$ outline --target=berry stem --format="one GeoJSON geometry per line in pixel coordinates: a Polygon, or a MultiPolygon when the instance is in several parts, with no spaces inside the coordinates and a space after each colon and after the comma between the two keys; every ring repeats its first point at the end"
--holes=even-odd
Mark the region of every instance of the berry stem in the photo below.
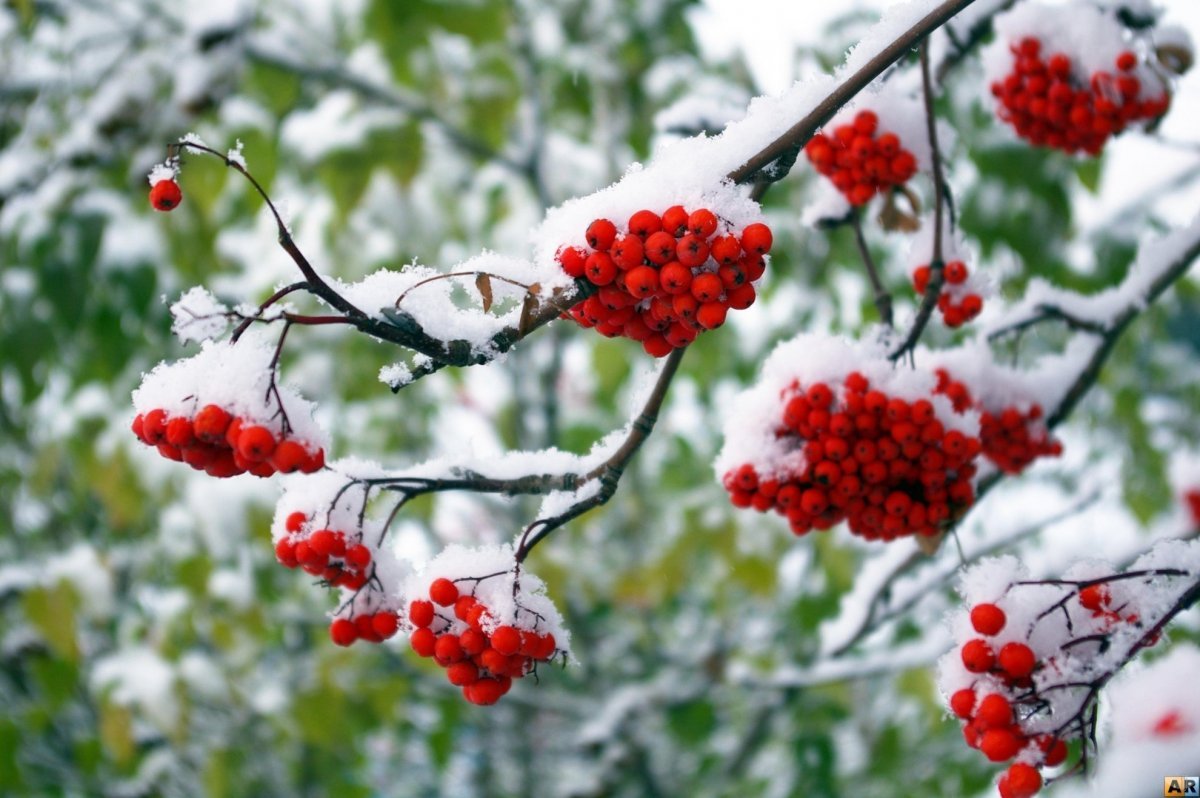
{"type": "Polygon", "coordinates": [[[923,95],[926,120],[926,130],[931,152],[932,177],[934,186],[933,248],[930,263],[930,276],[916,316],[903,342],[889,354],[889,358],[894,362],[911,353],[919,341],[931,318],[944,282],[944,264],[943,241],[946,200],[942,162],[938,138],[928,51],[928,38],[924,38],[919,48],[923,95]]]}
{"type": "Polygon", "coordinates": [[[874,292],[874,302],[881,319],[887,327],[892,328],[894,324],[891,295],[885,289],[880,278],[877,267],[871,255],[863,234],[860,211],[855,208],[851,213],[851,223],[854,231],[856,242],[874,292]]]}

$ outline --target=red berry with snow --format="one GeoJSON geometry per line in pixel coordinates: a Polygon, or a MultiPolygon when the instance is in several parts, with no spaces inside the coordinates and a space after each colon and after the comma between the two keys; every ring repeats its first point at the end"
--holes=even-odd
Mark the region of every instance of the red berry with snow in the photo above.
{"type": "Polygon", "coordinates": [[[149,200],[153,208],[162,212],[169,212],[178,206],[182,200],[182,192],[177,182],[171,179],[166,179],[157,181],[152,187],[149,194],[149,200]]]}
{"type": "Polygon", "coordinates": [[[645,351],[657,358],[690,344],[701,331],[721,326],[729,309],[743,310],[757,299],[752,282],[762,276],[772,241],[770,230],[762,223],[748,224],[739,235],[713,211],[704,207],[689,212],[681,206],[673,206],[659,215],[647,209],[631,215],[623,232],[609,219],[596,219],[584,234],[589,248],[567,247],[559,250],[557,258],[567,275],[584,279],[600,291],[573,306],[567,315],[583,327],[593,327],[607,337],[619,336],[641,342],[645,351]]]}
{"type": "Polygon", "coordinates": [[[971,622],[976,631],[985,636],[993,636],[997,634],[1004,628],[1006,617],[1002,609],[994,604],[980,604],[971,609],[970,616],[971,622]]]}

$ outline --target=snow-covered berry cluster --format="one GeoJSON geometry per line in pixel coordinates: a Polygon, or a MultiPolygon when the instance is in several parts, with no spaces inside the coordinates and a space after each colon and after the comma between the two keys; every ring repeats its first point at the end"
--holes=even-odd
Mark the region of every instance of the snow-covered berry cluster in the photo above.
{"type": "Polygon", "coordinates": [[[918,162],[914,153],[905,148],[897,133],[882,129],[878,114],[870,109],[861,109],[851,119],[815,134],[805,146],[805,154],[818,172],[827,178],[852,206],[861,206],[870,201],[875,195],[905,183],[915,175],[918,169],[918,162]]]}
{"type": "Polygon", "coordinates": [[[765,273],[765,257],[772,247],[772,232],[761,221],[748,224],[738,233],[707,207],[689,212],[676,204],[660,215],[647,209],[635,212],[621,231],[610,219],[596,219],[586,228],[587,247],[564,247],[557,253],[558,263],[570,277],[585,279],[599,290],[573,307],[568,315],[583,327],[593,327],[607,337],[623,336],[642,343],[646,352],[658,358],[691,343],[700,332],[722,326],[730,309],[743,310],[757,299],[753,283],[765,273]]]}
{"type": "Polygon", "coordinates": [[[1099,154],[1108,139],[1135,123],[1153,121],[1167,112],[1171,99],[1163,78],[1141,62],[1118,19],[1088,3],[1077,2],[1054,6],[1031,2],[995,19],[998,41],[984,61],[989,64],[990,90],[996,99],[998,117],[1012,126],[1018,135],[1033,144],[1073,153],[1099,154]],[[1007,58],[997,50],[1007,48],[1007,58]]]}
{"type": "Polygon", "coordinates": [[[1093,739],[1096,692],[1140,650],[1157,642],[1160,621],[1197,575],[1193,566],[1200,564],[1200,549],[1176,542],[1158,547],[1123,574],[1099,563],[1084,563],[1063,579],[1032,581],[1014,557],[985,561],[965,573],[960,587],[967,609],[953,618],[952,625],[958,646],[939,663],[939,682],[951,712],[962,722],[965,742],[995,763],[1011,762],[998,784],[1002,798],[1029,798],[1042,787],[1041,769],[1057,767],[1066,760],[1070,741],[1093,739]],[[1166,568],[1172,562],[1184,568],[1166,568]]]}
{"type": "Polygon", "coordinates": [[[430,658],[445,670],[450,683],[462,689],[465,700],[478,705],[492,705],[510,690],[514,680],[536,672],[538,666],[560,656],[567,658],[566,637],[559,614],[544,593],[544,583],[525,571],[515,571],[511,547],[472,550],[452,545],[429,563],[408,594],[407,608],[410,646],[420,657],[430,658]],[[465,574],[478,568],[475,576],[465,574]]]}
{"type": "Polygon", "coordinates": [[[146,376],[132,397],[137,414],[130,427],[137,438],[169,460],[184,462],[215,477],[230,477],[245,473],[263,477],[296,472],[311,473],[325,467],[324,435],[311,420],[312,405],[290,389],[275,384],[274,349],[265,339],[248,335],[236,346],[204,341],[202,351],[192,357],[158,366],[146,376]]]}
{"type": "Polygon", "coordinates": [[[194,416],[173,415],[163,408],[154,408],[135,416],[130,429],[141,442],[154,447],[164,458],[185,463],[214,477],[231,477],[246,473],[262,477],[271,477],[277,473],[314,472],[324,466],[324,449],[312,449],[304,443],[249,418],[238,417],[216,404],[207,404],[197,410],[194,416]]]}
{"type": "Polygon", "coordinates": [[[980,412],[980,439],[984,456],[1007,474],[1018,474],[1037,458],[1047,456],[1056,457],[1062,453],[1062,444],[1052,437],[1044,424],[1042,406],[1036,402],[989,402],[986,393],[975,398],[965,382],[954,379],[946,369],[940,368],[936,370],[938,382],[936,391],[947,396],[958,411],[974,407],[980,412]]]}
{"type": "MultiPolygon", "coordinates": [[[[983,308],[983,299],[981,295],[973,291],[969,285],[970,271],[962,260],[952,260],[945,263],[943,269],[943,281],[937,304],[937,308],[946,326],[953,328],[959,327],[977,317],[983,308]]],[[[912,281],[915,292],[919,295],[925,294],[931,275],[931,267],[927,264],[920,264],[912,271],[912,281]]]]}
{"type": "Polygon", "coordinates": [[[371,550],[360,542],[353,542],[354,534],[349,541],[345,532],[317,526],[316,519],[298,511],[289,515],[284,523],[287,533],[275,542],[276,559],[287,568],[299,568],[312,575],[319,577],[329,585],[356,590],[366,584],[368,568],[372,561],[371,550]]]}
{"type": "Polygon", "coordinates": [[[726,444],[716,464],[734,506],[776,511],[786,517],[795,534],[828,529],[846,519],[852,532],[871,540],[889,540],[912,534],[933,535],[961,516],[974,501],[975,461],[981,450],[975,412],[969,408],[957,413],[947,398],[936,394],[933,374],[895,370],[885,359],[867,354],[839,339],[803,336],[776,349],[766,363],[762,382],[742,397],[737,419],[726,428],[726,444]]]}

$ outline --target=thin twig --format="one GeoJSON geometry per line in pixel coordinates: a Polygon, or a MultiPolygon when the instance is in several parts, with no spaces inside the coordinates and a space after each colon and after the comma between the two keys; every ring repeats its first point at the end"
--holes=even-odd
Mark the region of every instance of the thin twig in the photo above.
{"type": "Polygon", "coordinates": [[[851,214],[851,222],[857,244],[865,267],[874,292],[874,302],[881,319],[887,327],[892,328],[894,324],[891,295],[885,289],[880,278],[875,262],[871,255],[863,233],[860,213],[855,209],[851,214]]]}
{"type": "Polygon", "coordinates": [[[931,151],[931,161],[935,200],[934,209],[933,247],[929,280],[916,316],[903,342],[890,353],[889,358],[896,362],[914,349],[925,329],[937,304],[944,279],[943,241],[945,204],[945,186],[940,149],[938,140],[932,81],[929,67],[928,38],[920,45],[920,60],[927,135],[931,151]]]}
{"type": "Polygon", "coordinates": [[[582,477],[584,482],[599,479],[600,485],[594,493],[572,505],[562,512],[553,516],[536,520],[526,527],[517,550],[515,558],[519,566],[535,546],[560,527],[591,509],[607,502],[615,492],[624,470],[653,430],[660,410],[686,348],[672,350],[668,355],[655,385],[642,410],[631,426],[629,434],[623,443],[609,458],[582,477]]]}

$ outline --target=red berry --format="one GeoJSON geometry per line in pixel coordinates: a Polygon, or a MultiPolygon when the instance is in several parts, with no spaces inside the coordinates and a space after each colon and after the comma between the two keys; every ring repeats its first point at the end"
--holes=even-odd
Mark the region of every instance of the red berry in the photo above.
{"type": "Polygon", "coordinates": [[[409,606],[409,620],[415,627],[420,628],[429,627],[433,622],[435,615],[435,610],[432,603],[423,599],[418,599],[411,602],[409,606]]]}
{"type": "Polygon", "coordinates": [[[1098,611],[1103,607],[1107,607],[1111,600],[1111,597],[1107,585],[1103,584],[1096,584],[1083,588],[1079,592],[1079,602],[1085,608],[1094,611],[1098,611]]]}
{"type": "Polygon", "coordinates": [[[984,636],[993,636],[997,634],[1003,629],[1006,622],[1006,615],[996,604],[980,604],[971,609],[970,616],[971,622],[975,630],[984,636]]]}
{"type": "Polygon", "coordinates": [[[172,210],[179,205],[182,200],[182,193],[178,184],[173,179],[159,180],[152,186],[149,196],[151,205],[158,211],[167,212],[172,210]]]}
{"type": "Polygon", "coordinates": [[[585,262],[584,273],[588,280],[595,285],[604,286],[612,283],[618,272],[617,266],[609,254],[605,252],[594,252],[587,257],[585,262]]]}
{"type": "Polygon", "coordinates": [[[746,252],[764,255],[770,252],[773,241],[771,230],[767,225],[760,223],[752,223],[742,230],[741,245],[746,252]]]}
{"type": "Polygon", "coordinates": [[[284,440],[277,445],[270,457],[270,461],[275,470],[281,473],[291,473],[300,469],[303,464],[308,460],[308,454],[304,446],[293,440],[284,440]]]}
{"type": "Polygon", "coordinates": [[[474,704],[484,706],[495,704],[505,692],[504,688],[499,680],[491,678],[481,678],[464,688],[464,698],[474,704]]]}
{"type": "Polygon", "coordinates": [[[584,275],[587,253],[578,248],[571,247],[560,250],[557,256],[560,264],[567,275],[574,278],[584,277],[584,275]]]}
{"type": "Polygon", "coordinates": [[[237,453],[246,460],[252,463],[264,462],[273,453],[276,443],[273,433],[265,427],[256,425],[242,428],[238,437],[236,449],[237,453]]]}
{"type": "Polygon", "coordinates": [[[444,578],[438,578],[433,581],[429,589],[430,598],[436,603],[442,606],[449,606],[454,604],[459,596],[459,591],[456,585],[451,580],[444,578]]]}
{"type": "Polygon", "coordinates": [[[1137,57],[1132,51],[1124,51],[1119,54],[1115,60],[1116,67],[1122,71],[1131,71],[1137,64],[1137,57]]]}
{"type": "Polygon", "coordinates": [[[597,219],[590,224],[586,232],[586,238],[591,248],[601,251],[608,251],[613,244],[616,236],[616,227],[612,222],[606,219],[597,219]]]}
{"type": "Polygon", "coordinates": [[[698,302],[703,303],[715,302],[723,293],[724,287],[717,275],[710,272],[705,272],[695,276],[691,285],[691,294],[698,302]]]}
{"type": "Polygon", "coordinates": [[[659,288],[659,273],[650,266],[638,266],[629,270],[625,279],[626,290],[634,297],[640,299],[652,296],[659,288]]]}
{"type": "Polygon", "coordinates": [[[1011,765],[1008,769],[1004,777],[1007,781],[1008,790],[1011,798],[1031,798],[1041,789],[1043,781],[1040,772],[1034,767],[1028,764],[1019,762],[1011,765]]]}
{"type": "Polygon", "coordinates": [[[357,627],[354,622],[344,618],[338,618],[333,621],[330,627],[330,635],[332,640],[336,645],[345,647],[351,645],[358,637],[357,627]]]}
{"type": "Polygon", "coordinates": [[[1014,757],[1019,752],[1023,745],[1024,740],[1008,728],[993,728],[984,731],[979,741],[979,750],[990,760],[994,762],[1006,761],[1014,757]]]}
{"type": "Polygon", "coordinates": [[[520,631],[511,626],[504,625],[497,628],[491,635],[491,646],[498,652],[506,656],[510,656],[517,653],[521,645],[520,631]]]}
{"type": "Polygon", "coordinates": [[[976,721],[981,729],[1007,727],[1013,724],[1013,716],[1012,707],[1009,701],[1001,695],[993,693],[986,696],[980,702],[975,715],[976,721]]]}
{"type": "Polygon", "coordinates": [[[641,210],[634,213],[628,221],[628,228],[630,232],[644,240],[663,229],[662,220],[658,215],[648,210],[641,210]]]}
{"type": "Polygon", "coordinates": [[[711,211],[707,209],[700,209],[691,213],[688,218],[687,227],[692,234],[704,238],[711,236],[715,231],[718,225],[718,220],[715,214],[711,211]]]}
{"type": "Polygon", "coordinates": [[[447,677],[450,683],[460,687],[464,687],[474,684],[478,679],[478,668],[472,662],[460,662],[450,665],[447,669],[447,677]]]}
{"type": "Polygon", "coordinates": [[[949,704],[952,712],[960,718],[967,719],[971,718],[974,712],[976,697],[975,691],[969,688],[965,688],[957,691],[950,696],[949,704]]]}
{"type": "Polygon", "coordinates": [[[375,614],[372,619],[372,624],[375,634],[379,637],[386,640],[394,635],[398,628],[398,616],[393,612],[388,611],[375,614]]]}
{"type": "Polygon", "coordinates": [[[961,651],[962,662],[968,671],[975,673],[983,673],[989,671],[995,664],[995,656],[993,650],[987,642],[981,639],[973,639],[964,644],[961,651]]]}
{"type": "Polygon", "coordinates": [[[443,666],[463,660],[466,656],[460,644],[458,636],[453,634],[443,634],[437,637],[434,649],[434,659],[443,666]]]}
{"type": "Polygon", "coordinates": [[[715,329],[723,324],[727,316],[728,306],[719,302],[714,301],[702,303],[696,313],[696,323],[701,327],[705,329],[715,329]]]}
{"type": "Polygon", "coordinates": [[[665,232],[676,238],[683,236],[687,230],[689,215],[685,209],[681,206],[676,205],[669,208],[662,214],[662,225],[665,232]]]}
{"type": "Polygon", "coordinates": [[[953,285],[960,284],[965,281],[968,275],[968,270],[965,264],[961,261],[956,260],[945,263],[943,273],[944,278],[946,283],[953,285]]]}
{"type": "Polygon", "coordinates": [[[1014,679],[1024,678],[1032,673],[1036,665],[1036,657],[1031,649],[1023,643],[1017,642],[1009,642],[1002,647],[997,657],[998,666],[1014,679]]]}
{"type": "Polygon", "coordinates": [[[344,557],[347,565],[355,570],[360,571],[364,570],[369,564],[371,560],[371,551],[367,546],[360,544],[356,544],[347,548],[344,557]]]}
{"type": "Polygon", "coordinates": [[[435,651],[437,639],[432,630],[426,627],[422,627],[415,630],[410,637],[410,644],[415,653],[422,657],[432,657],[435,651]]]}
{"type": "Polygon", "coordinates": [[[166,433],[167,417],[165,411],[161,409],[153,409],[142,416],[142,440],[149,445],[156,445],[162,441],[166,433]]]}

